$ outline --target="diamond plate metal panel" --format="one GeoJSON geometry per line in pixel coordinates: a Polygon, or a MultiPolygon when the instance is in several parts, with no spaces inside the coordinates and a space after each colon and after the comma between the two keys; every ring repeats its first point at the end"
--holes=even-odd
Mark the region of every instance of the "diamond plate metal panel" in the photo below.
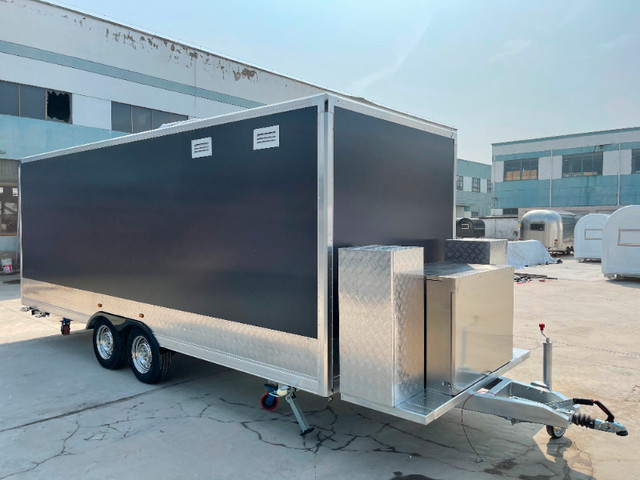
{"type": "Polygon", "coordinates": [[[484,264],[503,265],[507,265],[507,250],[508,244],[507,240],[501,239],[449,239],[445,241],[445,261],[456,263],[484,264]]]}
{"type": "Polygon", "coordinates": [[[422,275],[423,249],[415,247],[370,246],[339,249],[340,368],[341,392],[346,395],[384,406],[396,406],[423,389],[424,375],[424,293],[422,275]]]}

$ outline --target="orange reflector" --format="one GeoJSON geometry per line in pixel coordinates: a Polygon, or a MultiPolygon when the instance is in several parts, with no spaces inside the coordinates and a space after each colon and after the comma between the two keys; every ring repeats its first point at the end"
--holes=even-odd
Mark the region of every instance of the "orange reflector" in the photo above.
{"type": "Polygon", "coordinates": [[[139,318],[144,318],[144,314],[140,313],[142,314],[139,314],[139,318]]]}
{"type": "Polygon", "coordinates": [[[96,305],[100,308],[103,306],[101,305],[103,304],[99,303],[96,305]]]}

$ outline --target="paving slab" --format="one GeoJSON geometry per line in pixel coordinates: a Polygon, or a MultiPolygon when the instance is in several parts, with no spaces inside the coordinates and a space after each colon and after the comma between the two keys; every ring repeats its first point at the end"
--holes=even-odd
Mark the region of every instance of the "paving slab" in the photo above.
{"type": "Polygon", "coordinates": [[[559,279],[515,284],[514,345],[531,350],[531,358],[508,374],[521,382],[541,379],[542,349],[537,324],[543,320],[554,343],[554,389],[573,397],[598,397],[629,427],[630,435],[625,438],[573,426],[560,440],[551,440],[539,425],[515,424],[501,418],[455,409],[426,427],[341,401],[338,395],[331,400],[300,392],[298,399],[315,431],[303,438],[285,401],[272,413],[260,409],[257,402],[264,391],[261,379],[177,354],[168,380],[156,387],[139,383],[128,369],[109,371],[100,367],[93,356],[90,333],[74,322],[71,336],[60,336],[58,317],[36,318],[20,310],[18,285],[0,283],[0,447],[0,479],[114,478],[317,479],[488,479],[493,478],[540,479],[640,479],[636,434],[640,431],[640,353],[637,346],[640,335],[640,281],[613,282],[598,275],[599,264],[582,264],[567,258],[563,264],[535,267],[530,272],[559,279]]]}

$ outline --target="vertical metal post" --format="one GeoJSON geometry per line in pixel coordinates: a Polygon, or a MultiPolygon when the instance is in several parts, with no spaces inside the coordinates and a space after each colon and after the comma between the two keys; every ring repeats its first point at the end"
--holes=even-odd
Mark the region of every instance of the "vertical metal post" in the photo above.
{"type": "Polygon", "coordinates": [[[546,339],[543,343],[543,380],[548,389],[552,389],[552,343],[547,336],[546,339]]]}

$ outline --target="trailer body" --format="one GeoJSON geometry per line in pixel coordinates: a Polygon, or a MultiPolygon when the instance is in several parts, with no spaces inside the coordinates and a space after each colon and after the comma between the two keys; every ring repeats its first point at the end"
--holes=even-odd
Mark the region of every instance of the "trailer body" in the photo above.
{"type": "Polygon", "coordinates": [[[22,229],[22,303],[84,323],[100,312],[128,319],[138,319],[150,328],[161,346],[322,395],[333,392],[333,337],[338,328],[336,247],[378,243],[423,246],[433,260],[442,259],[444,239],[453,236],[455,129],[330,95],[319,96],[183,124],[29,158],[21,163],[22,229]]]}
{"type": "Polygon", "coordinates": [[[603,247],[602,243],[603,235],[603,226],[610,215],[604,214],[588,214],[579,219],[576,225],[574,233],[574,258],[581,260],[601,260],[603,247]]]}
{"type": "Polygon", "coordinates": [[[603,274],[611,279],[618,276],[640,277],[640,205],[631,205],[620,208],[610,215],[604,224],[602,245],[603,245],[601,269],[603,274]]]}
{"type": "Polygon", "coordinates": [[[574,230],[576,222],[576,215],[568,212],[558,212],[550,210],[533,210],[526,213],[521,220],[521,240],[538,240],[551,252],[568,253],[573,249],[574,241],[574,230]]]}
{"type": "Polygon", "coordinates": [[[480,238],[485,236],[485,225],[482,219],[476,218],[467,218],[465,217],[457,219],[456,224],[456,238],[480,238]]]}
{"type": "MultiPolygon", "coordinates": [[[[444,243],[454,232],[454,180],[457,135],[454,129],[333,95],[322,95],[200,121],[191,121],[157,130],[24,159],[20,166],[22,266],[21,271],[22,303],[35,312],[61,314],[63,333],[75,319],[93,329],[94,352],[100,365],[111,370],[128,362],[137,378],[151,384],[163,379],[173,350],[268,379],[268,390],[259,403],[270,411],[282,397],[291,405],[303,435],[313,431],[294,401],[297,388],[325,397],[341,391],[343,399],[419,423],[429,423],[456,406],[564,429],[574,420],[575,403],[547,387],[530,386],[498,377],[527,358],[529,352],[512,348],[513,294],[511,266],[423,266],[444,259],[444,243]]],[[[611,417],[599,429],[627,434],[611,417]]],[[[582,417],[578,420],[596,429],[598,424],[582,417]]]]}
{"type": "Polygon", "coordinates": [[[514,240],[518,240],[520,235],[520,223],[517,216],[488,216],[484,217],[481,217],[485,225],[485,237],[488,238],[514,240]]]}

